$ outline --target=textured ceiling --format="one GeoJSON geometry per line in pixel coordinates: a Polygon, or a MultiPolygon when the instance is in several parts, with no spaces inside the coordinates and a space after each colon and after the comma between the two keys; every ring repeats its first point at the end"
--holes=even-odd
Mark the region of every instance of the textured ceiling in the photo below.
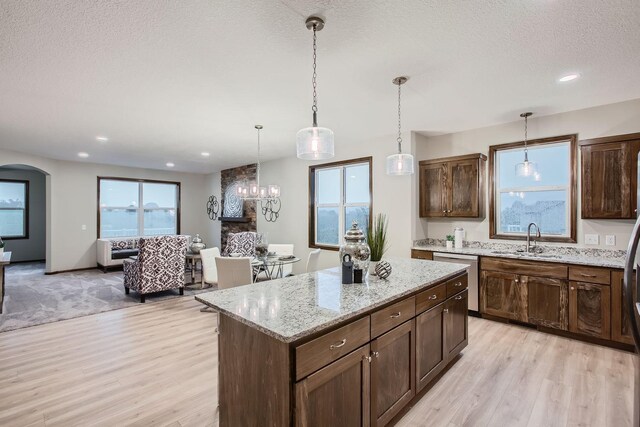
{"type": "Polygon", "coordinates": [[[396,122],[396,88],[390,80],[401,73],[411,77],[403,93],[403,129],[434,133],[451,132],[518,120],[518,114],[525,109],[540,115],[572,110],[640,97],[640,0],[496,0],[492,1],[416,0],[231,1],[1,0],[0,5],[0,147],[62,159],[76,160],[79,150],[91,153],[88,161],[164,169],[167,161],[175,162],[177,170],[207,172],[248,162],[256,149],[254,124],[263,123],[263,159],[295,155],[295,131],[310,124],[311,33],[304,28],[304,19],[313,13],[324,17],[328,24],[319,35],[319,121],[334,130],[337,144],[352,144],[387,135],[392,152],[396,122]],[[557,78],[569,72],[581,72],[582,78],[566,84],[557,84],[557,78]],[[103,144],[94,138],[104,134],[111,139],[103,144]],[[202,151],[212,152],[209,160],[199,156],[202,151]]]}

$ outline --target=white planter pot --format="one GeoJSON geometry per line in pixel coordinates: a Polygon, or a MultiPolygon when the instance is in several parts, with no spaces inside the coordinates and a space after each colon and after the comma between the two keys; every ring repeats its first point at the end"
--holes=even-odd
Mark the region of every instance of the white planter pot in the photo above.
{"type": "Polygon", "coordinates": [[[453,243],[455,242],[451,241],[446,241],[446,248],[448,249],[452,249],[453,247],[453,243]]]}
{"type": "Polygon", "coordinates": [[[376,276],[376,274],[375,269],[379,261],[370,261],[369,267],[368,270],[370,276],[376,276]]]}

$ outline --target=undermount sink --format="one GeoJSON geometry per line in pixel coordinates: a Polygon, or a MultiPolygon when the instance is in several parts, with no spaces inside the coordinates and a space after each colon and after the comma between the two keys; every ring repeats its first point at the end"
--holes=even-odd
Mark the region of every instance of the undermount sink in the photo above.
{"type": "Polygon", "coordinates": [[[509,255],[521,257],[538,258],[557,259],[562,258],[557,255],[537,253],[529,253],[522,251],[506,251],[496,250],[491,252],[492,254],[499,255],[509,255]]]}
{"type": "Polygon", "coordinates": [[[518,253],[511,251],[505,251],[495,250],[490,252],[493,254],[502,255],[517,255],[518,253]]]}

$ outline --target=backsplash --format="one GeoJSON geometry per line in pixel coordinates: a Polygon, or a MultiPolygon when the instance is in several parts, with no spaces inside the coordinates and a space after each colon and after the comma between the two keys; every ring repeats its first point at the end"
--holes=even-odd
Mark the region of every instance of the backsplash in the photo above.
{"type": "MultiPolygon", "coordinates": [[[[626,255],[626,250],[610,250],[606,249],[562,246],[538,244],[537,248],[543,248],[543,253],[553,255],[598,257],[607,258],[624,258],[626,255]]],[[[524,242],[515,244],[511,243],[485,242],[483,241],[466,241],[462,244],[464,248],[511,252],[524,249],[524,242]]],[[[413,245],[416,247],[427,246],[438,246],[445,247],[447,242],[443,239],[436,239],[428,238],[414,241],[413,245]]]]}

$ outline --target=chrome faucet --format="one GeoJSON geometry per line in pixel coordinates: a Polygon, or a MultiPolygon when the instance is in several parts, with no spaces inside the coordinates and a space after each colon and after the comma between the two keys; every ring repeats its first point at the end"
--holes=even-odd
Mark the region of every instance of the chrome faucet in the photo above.
{"type": "Polygon", "coordinates": [[[531,230],[532,226],[535,226],[536,230],[536,238],[540,239],[541,235],[539,226],[535,223],[531,222],[528,226],[526,242],[526,253],[530,253],[531,251],[530,245],[531,235],[531,230]]]}

